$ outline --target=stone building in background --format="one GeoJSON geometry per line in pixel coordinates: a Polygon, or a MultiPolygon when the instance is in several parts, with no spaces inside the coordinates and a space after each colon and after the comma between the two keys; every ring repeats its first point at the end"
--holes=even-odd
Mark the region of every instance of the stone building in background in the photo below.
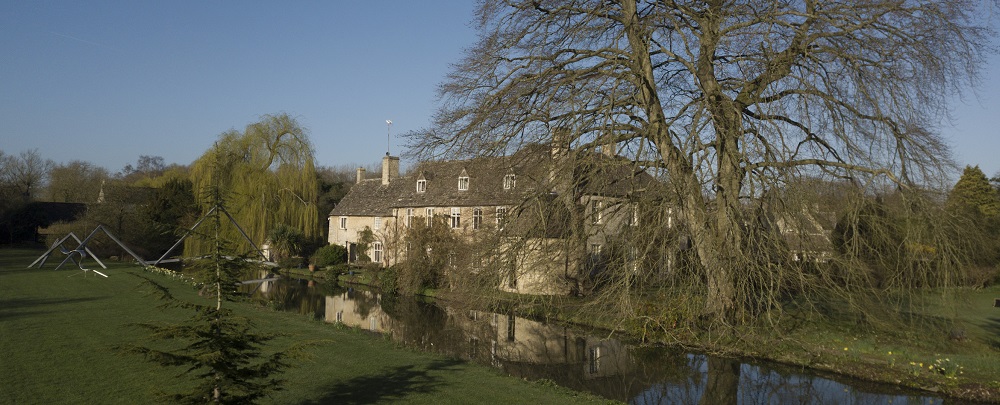
{"type": "Polygon", "coordinates": [[[431,254],[427,251],[415,252],[405,236],[415,229],[444,224],[466,245],[447,260],[449,272],[476,272],[484,266],[501,267],[496,287],[507,291],[528,294],[564,294],[578,292],[583,278],[598,269],[605,258],[607,245],[625,228],[641,225],[640,196],[660,183],[629,160],[616,156],[612,146],[604,146],[601,153],[578,153],[553,145],[532,144],[507,156],[441,161],[420,162],[405,176],[399,176],[399,157],[383,156],[381,178],[367,179],[363,168],[358,168],[356,183],[329,215],[329,243],[347,247],[350,261],[370,261],[382,266],[393,266],[415,254],[431,254]]]}

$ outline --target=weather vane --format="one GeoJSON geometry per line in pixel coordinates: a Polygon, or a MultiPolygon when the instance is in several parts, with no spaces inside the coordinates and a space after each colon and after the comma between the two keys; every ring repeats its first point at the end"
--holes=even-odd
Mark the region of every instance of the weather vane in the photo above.
{"type": "Polygon", "coordinates": [[[390,146],[390,137],[392,122],[391,120],[386,120],[387,128],[387,149],[386,156],[390,155],[390,150],[389,152],[390,146]]]}

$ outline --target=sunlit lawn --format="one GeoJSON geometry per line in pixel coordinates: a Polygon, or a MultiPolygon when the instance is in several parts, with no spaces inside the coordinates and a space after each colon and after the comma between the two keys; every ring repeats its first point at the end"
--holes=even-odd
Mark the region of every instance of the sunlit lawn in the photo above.
{"type": "MultiPolygon", "coordinates": [[[[132,355],[119,355],[113,347],[130,343],[147,344],[146,333],[130,324],[154,321],[177,321],[190,315],[178,309],[158,309],[159,302],[146,294],[135,274],[148,274],[135,265],[109,264],[108,279],[80,271],[72,262],[57,271],[53,268],[63,258],[58,254],[41,269],[25,269],[42,251],[0,249],[0,403],[157,403],[157,393],[182,390],[187,380],[176,377],[183,370],[162,367],[132,355]]],[[[408,403],[574,403],[603,401],[564,389],[499,375],[493,370],[477,365],[402,348],[385,339],[294,315],[234,304],[235,311],[253,318],[262,331],[290,334],[274,342],[277,347],[305,340],[326,340],[330,342],[310,350],[313,358],[298,363],[284,375],[288,382],[266,402],[286,404],[403,402],[408,403]]],[[[164,276],[151,276],[168,287],[182,299],[200,300],[193,288],[164,276]]],[[[95,262],[86,267],[98,268],[95,262]]]]}
{"type": "Polygon", "coordinates": [[[901,325],[895,330],[866,330],[858,325],[832,324],[819,321],[802,326],[781,337],[768,353],[774,358],[835,370],[843,371],[863,377],[955,394],[978,392],[971,397],[1000,401],[1000,336],[1000,309],[993,306],[995,298],[1000,298],[1000,286],[981,289],[964,288],[917,293],[923,304],[906,325],[901,325]]]}

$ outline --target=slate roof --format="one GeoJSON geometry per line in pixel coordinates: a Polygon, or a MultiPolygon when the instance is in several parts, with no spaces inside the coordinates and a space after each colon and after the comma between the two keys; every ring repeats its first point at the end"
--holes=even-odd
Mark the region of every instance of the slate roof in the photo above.
{"type": "Polygon", "coordinates": [[[624,198],[636,193],[648,191],[652,188],[661,186],[660,182],[625,158],[594,155],[588,157],[585,162],[578,164],[576,171],[585,195],[595,195],[624,198]]]}
{"type": "Polygon", "coordinates": [[[796,251],[829,251],[833,248],[831,237],[835,222],[832,213],[826,213],[804,209],[800,211],[777,214],[774,221],[778,226],[789,248],[796,251]]]}
{"type": "Polygon", "coordinates": [[[400,187],[401,183],[395,180],[388,185],[382,185],[381,178],[364,180],[360,183],[354,184],[347,193],[328,215],[333,216],[392,216],[391,208],[400,187]]]}
{"type": "Polygon", "coordinates": [[[488,157],[466,160],[430,162],[425,162],[418,165],[414,171],[415,175],[411,178],[402,178],[397,181],[407,184],[402,189],[395,202],[395,206],[401,207],[504,205],[518,202],[524,197],[538,189],[538,183],[533,177],[531,167],[527,167],[524,162],[513,161],[506,157],[488,157]],[[458,190],[458,181],[463,172],[469,177],[468,190],[458,190]],[[504,176],[513,174],[516,186],[509,189],[503,189],[504,176]],[[417,192],[416,181],[422,178],[426,180],[425,192],[417,192]]]}
{"type": "MultiPolygon", "coordinates": [[[[392,179],[389,185],[381,185],[381,179],[366,180],[352,186],[349,192],[331,212],[329,216],[392,216],[392,208],[427,207],[443,207],[515,205],[531,197],[546,194],[553,188],[549,183],[549,173],[553,160],[548,145],[529,145],[511,156],[495,157],[485,157],[463,160],[421,162],[408,176],[392,179]],[[504,177],[511,174],[515,176],[516,187],[504,189],[504,177]],[[458,180],[464,173],[469,179],[468,190],[458,190],[458,180]],[[425,180],[424,192],[417,192],[417,180],[425,180]]],[[[588,163],[576,165],[577,177],[587,179],[580,184],[585,194],[624,197],[636,192],[642,192],[658,181],[644,171],[635,169],[628,160],[593,154],[586,159],[588,163]]]]}

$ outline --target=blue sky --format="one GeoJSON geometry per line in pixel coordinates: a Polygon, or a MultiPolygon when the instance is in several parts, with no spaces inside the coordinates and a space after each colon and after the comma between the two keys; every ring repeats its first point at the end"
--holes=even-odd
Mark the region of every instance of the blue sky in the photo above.
{"type": "MultiPolygon", "coordinates": [[[[0,147],[7,154],[37,148],[44,157],[60,162],[83,159],[116,171],[143,155],[161,156],[169,163],[189,164],[207,150],[220,133],[232,128],[241,129],[264,114],[285,112],[295,117],[309,131],[319,165],[367,164],[377,162],[386,150],[386,119],[393,120],[391,152],[398,155],[403,141],[397,135],[427,126],[435,107],[437,85],[476,37],[470,25],[474,3],[470,0],[394,1],[312,1],[290,2],[207,1],[133,2],[20,1],[6,0],[0,4],[0,147]]],[[[989,176],[1000,171],[1000,58],[993,54],[984,72],[984,80],[977,93],[954,102],[955,123],[944,123],[941,130],[960,164],[978,164],[989,176]]]]}

